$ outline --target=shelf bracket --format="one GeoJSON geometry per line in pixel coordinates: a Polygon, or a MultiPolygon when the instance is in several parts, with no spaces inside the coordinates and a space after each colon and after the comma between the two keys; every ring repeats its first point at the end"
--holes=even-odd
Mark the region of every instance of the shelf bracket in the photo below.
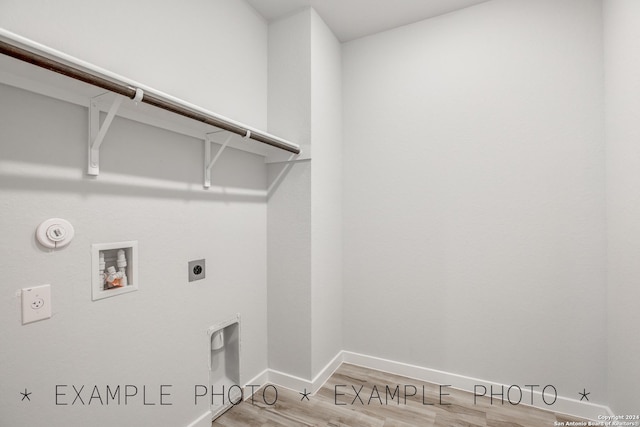
{"type": "Polygon", "coordinates": [[[204,145],[205,150],[204,161],[204,188],[211,188],[211,171],[214,165],[220,157],[222,153],[226,148],[231,140],[233,134],[229,134],[226,139],[218,150],[212,159],[212,149],[211,145],[214,141],[211,139],[212,135],[216,135],[216,133],[205,134],[204,145]]]}
{"type": "Polygon", "coordinates": [[[89,108],[89,130],[88,153],[88,165],[87,174],[93,176],[99,176],[99,161],[100,147],[113,120],[124,98],[123,96],[119,95],[113,100],[104,122],[100,126],[100,109],[98,105],[100,96],[91,98],[89,108]]]}
{"type": "Polygon", "coordinates": [[[276,177],[271,183],[268,187],[267,192],[267,197],[271,197],[274,190],[278,187],[280,182],[283,177],[296,161],[296,157],[300,157],[300,154],[291,154],[287,161],[277,163],[284,163],[284,166],[276,177]]]}

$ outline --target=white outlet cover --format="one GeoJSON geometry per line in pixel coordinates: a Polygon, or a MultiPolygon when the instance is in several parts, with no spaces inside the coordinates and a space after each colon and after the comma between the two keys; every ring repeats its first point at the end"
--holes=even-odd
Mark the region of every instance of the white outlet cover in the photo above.
{"type": "Polygon", "coordinates": [[[26,324],[45,319],[50,318],[52,313],[51,292],[51,286],[48,284],[29,288],[23,288],[21,292],[22,300],[22,324],[26,324]]]}

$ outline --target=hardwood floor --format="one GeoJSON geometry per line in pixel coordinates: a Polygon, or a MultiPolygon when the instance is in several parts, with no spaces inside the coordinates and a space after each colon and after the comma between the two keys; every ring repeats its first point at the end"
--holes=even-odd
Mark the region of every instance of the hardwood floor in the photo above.
{"type": "Polygon", "coordinates": [[[417,380],[347,364],[343,364],[314,396],[309,395],[309,401],[300,393],[283,388],[267,387],[263,390],[258,390],[252,403],[250,399],[232,408],[213,422],[213,426],[320,426],[343,427],[349,426],[392,427],[426,426],[443,427],[467,427],[471,426],[494,427],[533,427],[554,426],[554,422],[585,421],[577,418],[561,415],[527,406],[495,403],[491,404],[489,398],[478,398],[474,405],[473,393],[446,388],[442,390],[442,403],[439,385],[421,382],[417,380]],[[268,405],[276,400],[277,391],[277,400],[274,405],[268,405]]]}

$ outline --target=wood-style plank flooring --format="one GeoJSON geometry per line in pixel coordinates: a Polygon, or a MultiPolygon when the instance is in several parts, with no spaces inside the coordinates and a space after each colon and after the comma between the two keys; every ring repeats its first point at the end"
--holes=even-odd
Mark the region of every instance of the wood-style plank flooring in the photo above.
{"type": "MultiPolygon", "coordinates": [[[[495,401],[491,406],[489,398],[478,398],[474,405],[474,394],[449,388],[443,390],[442,404],[440,404],[440,389],[437,385],[344,363],[316,394],[306,400],[299,392],[277,387],[277,401],[271,406],[263,402],[263,389],[256,392],[253,403],[248,400],[232,408],[213,422],[213,426],[275,426],[388,427],[430,426],[439,427],[535,427],[554,426],[554,422],[585,421],[580,419],[521,405],[514,406],[505,401],[505,406],[495,401]],[[398,392],[394,393],[396,385],[400,385],[398,392]],[[413,394],[413,386],[416,390],[415,396],[407,396],[413,394]],[[389,386],[388,393],[385,386],[389,386]]],[[[264,391],[265,400],[271,404],[276,399],[276,389],[268,386],[264,391]]]]}

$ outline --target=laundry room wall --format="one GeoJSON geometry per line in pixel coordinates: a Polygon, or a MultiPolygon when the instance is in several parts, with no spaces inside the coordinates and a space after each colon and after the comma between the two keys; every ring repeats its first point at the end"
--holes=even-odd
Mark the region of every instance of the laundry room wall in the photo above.
{"type": "Polygon", "coordinates": [[[105,3],[76,0],[51,1],[43,0],[27,1],[8,0],[0,2],[0,27],[36,41],[146,85],[259,129],[267,129],[267,76],[266,72],[267,50],[267,26],[263,18],[244,1],[230,0],[211,1],[193,0],[178,3],[147,0],[132,2],[118,0],[105,3]]]}
{"type": "MultiPolygon", "coordinates": [[[[208,327],[241,313],[241,382],[248,382],[267,368],[266,253],[267,238],[266,169],[263,157],[227,148],[213,170],[213,190],[205,191],[202,186],[203,141],[116,117],[101,148],[101,173],[96,179],[85,176],[88,108],[0,84],[0,263],[4,279],[0,285],[0,378],[0,425],[136,426],[145,425],[188,426],[209,410],[207,397],[194,402],[195,385],[208,384],[208,327]],[[93,302],[91,296],[91,244],[136,240],[139,246],[139,291],[93,302]],[[53,318],[22,326],[18,290],[51,283],[53,318]],[[35,242],[35,229],[41,221],[51,217],[65,218],[73,224],[77,236],[68,247],[51,252],[35,242]],[[104,403],[106,387],[136,385],[139,393],[126,404],[104,403]],[[206,280],[187,283],[187,261],[206,258],[206,280]],[[94,385],[104,400],[90,399],[94,385]],[[160,405],[160,387],[171,395],[160,405]],[[31,393],[30,400],[20,401],[25,387],[31,393]],[[83,402],[75,399],[74,387],[81,389],[83,402]]],[[[267,129],[267,23],[243,1],[135,2],[117,1],[106,3],[66,1],[3,1],[0,5],[0,27],[254,127],[267,129]]]]}
{"type": "Polygon", "coordinates": [[[350,351],[504,384],[554,384],[559,395],[575,400],[586,387],[591,402],[606,403],[606,306],[605,183],[603,127],[603,50],[601,1],[530,1],[496,0],[344,44],[343,48],[344,126],[344,314],[345,348],[350,351]]]}
{"type": "Polygon", "coordinates": [[[342,350],[342,170],[341,45],[315,9],[307,8],[269,23],[269,127],[272,132],[300,142],[303,150],[300,160],[292,163],[276,163],[269,165],[270,180],[274,182],[268,205],[269,367],[278,373],[309,381],[316,377],[342,350]]]}
{"type": "Polygon", "coordinates": [[[637,120],[640,115],[640,86],[638,78],[640,71],[640,30],[637,25],[640,14],[640,3],[630,0],[606,0],[604,6],[606,118],[607,168],[608,296],[608,384],[611,407],[615,414],[636,414],[638,409],[638,384],[640,380],[640,368],[636,356],[640,351],[640,336],[635,332],[640,322],[640,311],[635,307],[640,298],[638,258],[640,254],[638,220],[640,205],[638,199],[640,176],[638,141],[640,137],[640,127],[637,120]]]}

